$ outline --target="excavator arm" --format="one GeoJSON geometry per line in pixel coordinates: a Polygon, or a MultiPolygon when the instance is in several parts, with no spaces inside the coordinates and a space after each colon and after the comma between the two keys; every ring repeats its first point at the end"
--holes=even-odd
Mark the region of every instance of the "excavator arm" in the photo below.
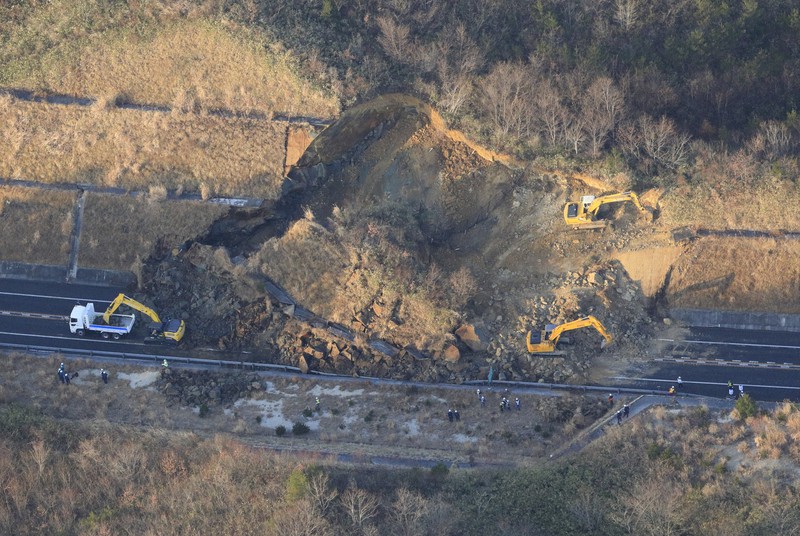
{"type": "Polygon", "coordinates": [[[152,322],[161,324],[161,320],[158,314],[152,309],[122,293],[120,293],[109,306],[104,313],[104,321],[108,323],[111,315],[123,304],[128,306],[144,314],[150,318],[152,322]]]}
{"type": "Polygon", "coordinates": [[[592,220],[595,218],[600,207],[605,204],[630,201],[641,211],[644,211],[644,207],[642,206],[636,193],[631,191],[603,196],[597,198],[587,207],[586,212],[592,220]]]}
{"type": "Polygon", "coordinates": [[[605,338],[601,346],[604,347],[612,342],[613,338],[607,331],[603,325],[593,316],[587,316],[576,320],[556,326],[549,325],[543,330],[537,338],[533,333],[529,331],[526,340],[527,350],[532,353],[550,353],[554,352],[559,339],[563,333],[569,331],[586,327],[593,327],[605,338]]]}

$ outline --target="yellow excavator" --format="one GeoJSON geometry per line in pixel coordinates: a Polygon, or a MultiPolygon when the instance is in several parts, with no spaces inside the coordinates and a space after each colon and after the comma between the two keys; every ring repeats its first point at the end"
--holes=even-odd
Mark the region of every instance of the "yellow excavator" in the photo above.
{"type": "Polygon", "coordinates": [[[112,316],[121,305],[126,305],[142,313],[150,318],[151,322],[148,327],[149,335],[145,340],[146,343],[160,343],[179,344],[185,333],[185,321],[178,319],[174,319],[162,321],[157,313],[152,309],[122,293],[120,293],[112,302],[106,310],[103,316],[107,324],[112,316]]]}
{"type": "Polygon", "coordinates": [[[587,316],[585,317],[559,325],[548,324],[540,333],[536,333],[529,331],[526,338],[527,350],[532,353],[548,353],[552,354],[556,352],[556,346],[561,336],[564,332],[590,326],[595,328],[605,339],[601,344],[602,349],[613,341],[612,336],[608,333],[603,325],[593,316],[587,316]]]}
{"type": "Polygon", "coordinates": [[[631,201],[640,211],[644,212],[644,208],[640,202],[636,193],[630,191],[620,193],[607,195],[599,197],[591,196],[582,196],[581,202],[570,202],[565,205],[564,210],[564,217],[566,224],[575,229],[596,229],[605,227],[607,222],[603,220],[598,220],[597,217],[600,207],[606,204],[631,201]]]}

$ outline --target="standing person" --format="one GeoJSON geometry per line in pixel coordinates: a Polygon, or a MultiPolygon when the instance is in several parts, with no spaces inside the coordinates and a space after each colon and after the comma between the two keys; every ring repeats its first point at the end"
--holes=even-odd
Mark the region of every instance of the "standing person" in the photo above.
{"type": "Polygon", "coordinates": [[[101,377],[104,384],[108,384],[108,371],[104,369],[101,368],[101,377]]]}
{"type": "Polygon", "coordinates": [[[61,368],[58,369],[58,374],[59,380],[62,384],[66,383],[65,378],[65,374],[63,369],[61,368]]]}
{"type": "Polygon", "coordinates": [[[506,398],[505,401],[505,406],[506,410],[511,410],[510,400],[506,398]]]}
{"type": "Polygon", "coordinates": [[[743,397],[744,395],[744,385],[742,384],[740,384],[738,388],[739,392],[739,398],[743,397]]]}
{"type": "Polygon", "coordinates": [[[315,409],[318,413],[320,410],[321,405],[320,403],[320,399],[317,395],[315,398],[315,409]]]}
{"type": "Polygon", "coordinates": [[[628,404],[626,402],[623,407],[623,416],[624,418],[628,418],[629,416],[629,411],[630,409],[628,404]]]}
{"type": "Polygon", "coordinates": [[[519,398],[517,397],[515,397],[515,406],[518,411],[522,410],[521,409],[521,403],[519,398]]]}
{"type": "Polygon", "coordinates": [[[456,408],[454,411],[454,416],[456,421],[460,421],[460,414],[458,410],[456,408]]]}
{"type": "Polygon", "coordinates": [[[477,398],[480,400],[482,397],[482,393],[480,388],[478,388],[477,391],[477,398]]]}
{"type": "Polygon", "coordinates": [[[608,397],[608,402],[610,407],[613,407],[614,401],[614,399],[613,394],[609,394],[608,397]]]}
{"type": "Polygon", "coordinates": [[[481,407],[485,407],[485,395],[481,394],[480,399],[480,403],[481,407]]]}
{"type": "Polygon", "coordinates": [[[448,414],[447,412],[449,422],[451,422],[451,424],[454,420],[454,413],[452,409],[448,409],[448,414]]]}
{"type": "Polygon", "coordinates": [[[734,389],[731,385],[728,389],[728,397],[729,399],[733,399],[734,397],[734,389]]]}
{"type": "Polygon", "coordinates": [[[733,388],[733,384],[731,380],[730,381],[729,379],[727,384],[729,389],[732,388],[733,388]]]}
{"type": "Polygon", "coordinates": [[[677,387],[678,389],[682,389],[683,383],[681,376],[678,376],[677,379],[677,387]]]}
{"type": "Polygon", "coordinates": [[[501,413],[504,412],[505,408],[505,401],[502,401],[501,399],[500,405],[500,409],[501,413]]]}
{"type": "Polygon", "coordinates": [[[622,420],[622,414],[621,410],[617,410],[616,414],[617,425],[621,424],[622,420]]]}
{"type": "Polygon", "coordinates": [[[676,393],[676,388],[673,386],[671,386],[668,392],[670,396],[674,396],[676,393]]]}
{"type": "Polygon", "coordinates": [[[69,385],[70,385],[70,374],[66,371],[64,371],[64,379],[66,384],[69,385]]]}

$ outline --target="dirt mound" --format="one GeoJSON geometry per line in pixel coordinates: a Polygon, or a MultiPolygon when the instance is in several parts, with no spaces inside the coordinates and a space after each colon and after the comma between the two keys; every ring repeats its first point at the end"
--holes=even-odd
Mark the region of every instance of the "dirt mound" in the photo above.
{"type": "MultiPolygon", "coordinates": [[[[640,353],[650,323],[641,287],[627,275],[620,264],[608,261],[608,251],[622,249],[643,237],[636,215],[622,208],[610,214],[614,221],[605,234],[566,237],[561,212],[569,189],[566,178],[521,168],[515,161],[479,147],[445,127],[439,116],[427,105],[409,96],[387,95],[348,111],[314,140],[291,173],[278,209],[261,211],[284,214],[285,224],[271,226],[236,211],[214,225],[213,240],[157,265],[150,279],[162,282],[158,293],[191,314],[191,344],[252,351],[261,358],[309,369],[441,381],[484,378],[493,367],[499,379],[567,381],[585,378],[596,360],[640,353]],[[524,345],[525,332],[590,314],[597,315],[612,333],[617,344],[598,359],[599,337],[585,330],[569,334],[568,360],[529,356],[524,345]],[[356,334],[348,339],[336,336],[311,319],[294,318],[291,309],[266,296],[258,282],[265,275],[280,285],[305,309],[356,334]],[[466,323],[481,333],[481,344],[468,344],[454,333],[466,323]],[[398,350],[385,353],[370,345],[379,338],[398,350]]],[[[614,177],[610,184],[625,182],[625,177],[614,177]]]]}
{"type": "Polygon", "coordinates": [[[324,180],[320,180],[319,188],[304,203],[321,219],[329,217],[334,206],[344,209],[368,210],[371,206],[385,202],[394,202],[408,206],[415,212],[424,233],[432,239],[446,239],[448,234],[461,231],[478,222],[499,205],[509,191],[513,173],[506,164],[512,160],[469,143],[463,136],[446,129],[440,117],[427,105],[415,98],[403,95],[387,95],[348,111],[316,138],[298,164],[297,175],[324,168],[324,180]]]}

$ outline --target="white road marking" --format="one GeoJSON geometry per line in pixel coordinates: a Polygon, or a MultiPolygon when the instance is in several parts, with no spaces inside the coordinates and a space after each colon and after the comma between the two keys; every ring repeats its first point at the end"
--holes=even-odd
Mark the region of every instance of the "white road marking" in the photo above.
{"type": "Polygon", "coordinates": [[[40,313],[25,312],[15,311],[0,311],[0,316],[8,316],[29,318],[33,318],[49,320],[68,321],[69,317],[64,315],[56,315],[40,313]]]}
{"type": "MultiPolygon", "coordinates": [[[[613,379],[619,380],[652,382],[667,383],[671,385],[676,385],[675,379],[642,378],[624,377],[614,377],[613,379]]],[[[777,389],[800,390],[800,386],[784,386],[770,385],[752,384],[744,383],[745,388],[758,388],[777,389]]],[[[691,381],[683,380],[681,384],[685,385],[690,384],[718,386],[727,386],[727,383],[717,382],[691,381]]],[[[737,388],[740,383],[736,383],[737,388]]]]}
{"type": "Polygon", "coordinates": [[[753,343],[741,343],[731,342],[711,341],[689,340],[679,340],[658,338],[657,340],[663,342],[686,343],[696,344],[717,345],[737,346],[744,347],[780,348],[781,349],[800,349],[800,346],[792,345],[777,345],[753,343]]]}
{"type": "Polygon", "coordinates": [[[23,297],[40,298],[50,299],[67,300],[75,302],[78,301],[84,302],[105,303],[111,303],[111,301],[106,299],[79,298],[75,297],[67,297],[46,295],[32,294],[21,293],[7,292],[0,292],[0,295],[17,296],[23,297]]]}
{"type": "Polygon", "coordinates": [[[113,344],[118,344],[122,343],[131,345],[144,346],[146,345],[143,343],[124,341],[113,341],[100,338],[91,338],[89,339],[76,336],[68,337],[70,336],[58,336],[34,334],[7,332],[0,331],[0,335],[4,335],[26,337],[41,338],[56,339],[71,340],[75,341],[84,340],[90,340],[91,342],[95,342],[113,344]]]}

